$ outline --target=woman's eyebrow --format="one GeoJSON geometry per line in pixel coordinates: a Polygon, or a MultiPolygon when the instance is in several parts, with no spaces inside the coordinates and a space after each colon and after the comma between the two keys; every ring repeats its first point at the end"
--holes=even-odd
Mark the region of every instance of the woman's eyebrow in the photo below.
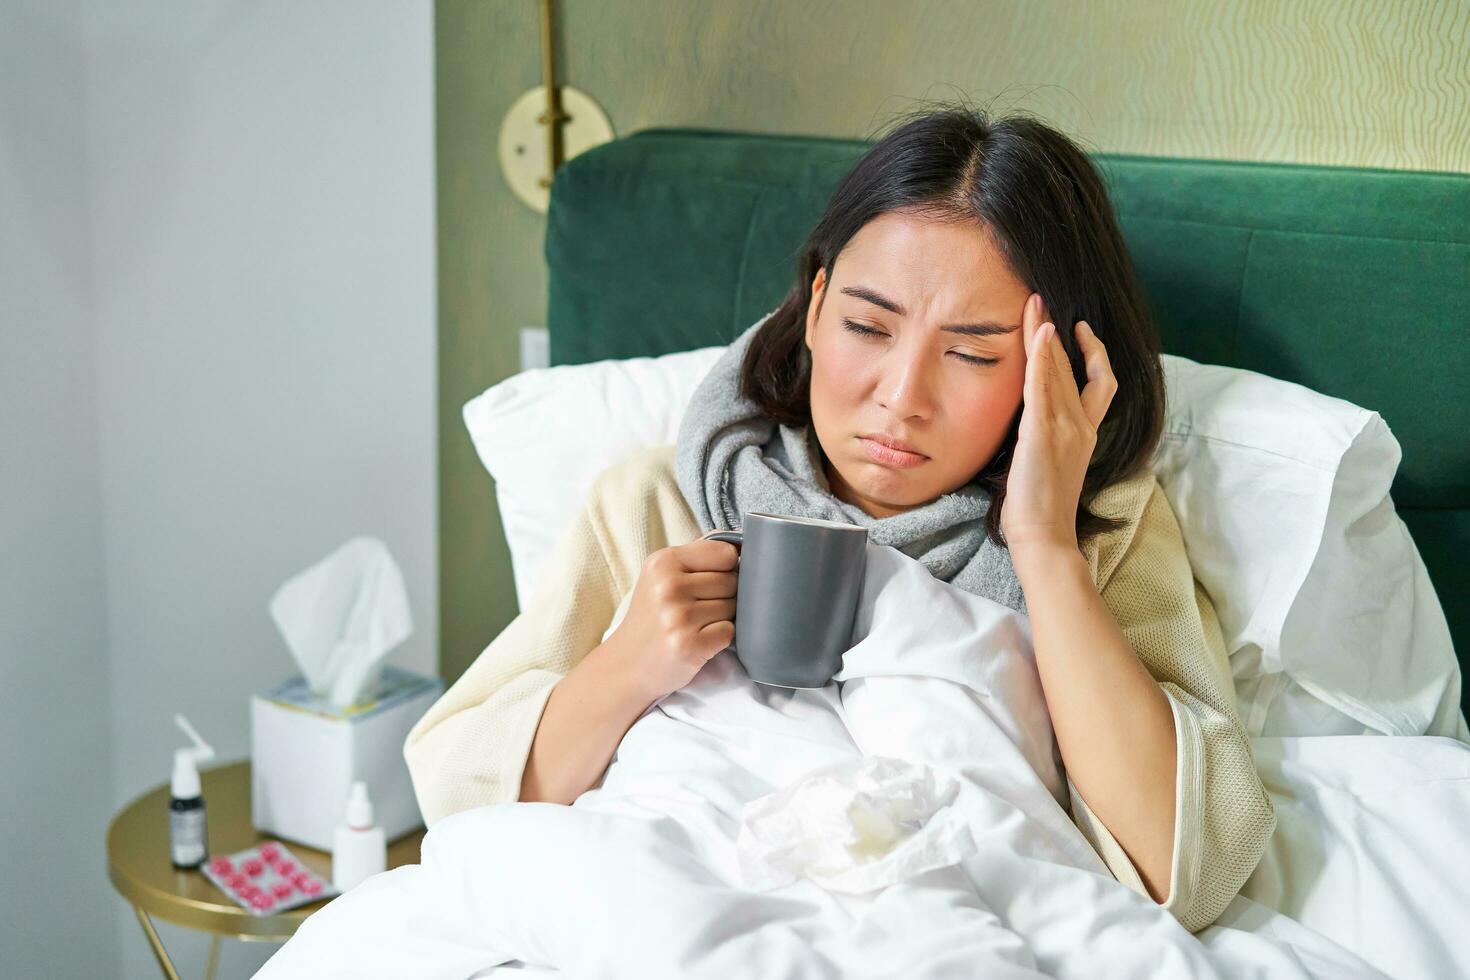
{"type": "MultiPolygon", "coordinates": [[[[940,328],[941,331],[976,336],[986,336],[1004,334],[1019,329],[1019,324],[1004,324],[994,321],[985,321],[980,323],[948,325],[940,328]]],[[[900,304],[867,287],[856,285],[842,287],[840,292],[866,301],[900,316],[907,314],[900,304]]]]}

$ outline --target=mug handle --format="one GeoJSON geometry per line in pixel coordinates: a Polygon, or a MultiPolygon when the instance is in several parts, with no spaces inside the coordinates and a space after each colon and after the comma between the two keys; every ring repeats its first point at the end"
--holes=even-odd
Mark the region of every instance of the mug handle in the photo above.
{"type": "Polygon", "coordinates": [[[708,540],[715,540],[722,541],[736,545],[739,549],[743,544],[743,531],[738,530],[713,530],[702,535],[701,537],[708,540]]]}

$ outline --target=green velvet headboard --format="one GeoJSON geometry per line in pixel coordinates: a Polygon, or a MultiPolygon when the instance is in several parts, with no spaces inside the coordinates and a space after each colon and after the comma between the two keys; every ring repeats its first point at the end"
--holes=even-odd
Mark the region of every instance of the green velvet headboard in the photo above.
{"type": "MultiPolygon", "coordinates": [[[[1165,351],[1200,361],[1242,367],[1305,385],[1380,412],[1402,445],[1403,459],[1391,493],[1437,585],[1463,666],[1470,658],[1470,398],[1461,386],[1470,380],[1470,175],[1334,168],[1103,155],[1095,158],[1107,175],[1122,226],[1150,297],[1165,351]]],[[[548,321],[553,364],[664,353],[727,342],[782,300],[794,277],[794,253],[817,220],[837,182],[870,144],[856,141],[687,129],[651,129],[576,156],[555,175],[545,246],[550,279],[548,321]]]]}

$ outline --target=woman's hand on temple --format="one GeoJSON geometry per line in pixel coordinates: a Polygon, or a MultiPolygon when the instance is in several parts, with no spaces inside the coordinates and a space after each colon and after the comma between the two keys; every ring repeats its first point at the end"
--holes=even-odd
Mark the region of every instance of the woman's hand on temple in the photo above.
{"type": "Polygon", "coordinates": [[[1098,428],[1118,387],[1103,344],[1084,321],[1079,321],[1074,331],[1085,361],[1086,385],[1079,394],[1067,354],[1048,318],[1039,294],[1030,295],[1023,314],[1023,343],[1027,358],[1022,415],[1001,513],[1001,530],[1011,552],[1055,546],[1077,549],[1076,518],[1085,477],[1096,443],[1098,428]]]}
{"type": "Polygon", "coordinates": [[[733,642],[736,604],[738,549],[730,543],[702,538],[685,544],[664,548],[651,553],[643,563],[627,614],[607,642],[617,647],[651,702],[686,685],[708,661],[733,642]]]}

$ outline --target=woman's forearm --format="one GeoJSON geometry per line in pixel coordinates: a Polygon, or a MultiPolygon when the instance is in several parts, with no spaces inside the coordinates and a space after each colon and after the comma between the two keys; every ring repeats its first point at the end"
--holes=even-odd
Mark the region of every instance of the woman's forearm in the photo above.
{"type": "Polygon", "coordinates": [[[1066,770],[1086,803],[1124,848],[1156,902],[1168,900],[1172,859],[1177,757],[1173,712],[1162,689],[1137,656],[1093,583],[1085,557],[1076,549],[1050,548],[1011,555],[1030,615],[1036,661],[1066,770]]]}
{"type": "Polygon", "coordinates": [[[519,801],[569,804],[601,778],[624,734],[656,698],[646,693],[611,644],[616,635],[587,654],[552,690],[539,723],[521,781],[519,801]]]}

